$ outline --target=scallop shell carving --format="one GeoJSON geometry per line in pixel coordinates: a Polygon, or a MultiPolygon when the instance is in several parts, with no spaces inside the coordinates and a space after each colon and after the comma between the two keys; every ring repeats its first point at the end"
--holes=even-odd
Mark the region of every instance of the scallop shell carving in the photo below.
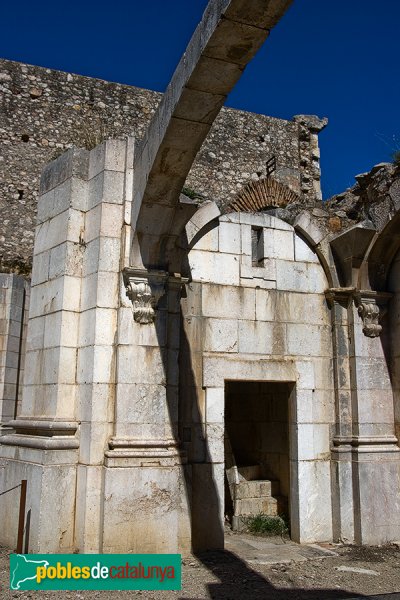
{"type": "Polygon", "coordinates": [[[289,204],[299,200],[299,196],[287,186],[271,178],[266,178],[256,181],[251,181],[244,187],[230,203],[227,208],[227,212],[259,212],[266,208],[285,207],[289,204]]]}

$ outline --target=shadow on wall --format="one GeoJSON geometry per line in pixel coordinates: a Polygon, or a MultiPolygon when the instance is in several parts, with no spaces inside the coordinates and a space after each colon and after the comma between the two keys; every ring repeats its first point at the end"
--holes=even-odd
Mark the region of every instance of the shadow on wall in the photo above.
{"type": "MultiPolygon", "coordinates": [[[[201,393],[202,359],[202,345],[199,346],[197,356],[194,357],[184,327],[184,318],[180,301],[181,293],[177,290],[169,290],[159,301],[158,311],[168,311],[167,317],[180,329],[179,354],[175,349],[170,347],[168,337],[166,352],[161,353],[166,383],[167,408],[176,446],[181,452],[182,458],[181,467],[185,485],[186,503],[189,509],[192,547],[193,551],[204,551],[210,548],[224,548],[223,516],[214,473],[216,466],[211,463],[204,421],[204,412],[201,411],[199,393],[201,393]],[[175,302],[179,309],[179,315],[169,313],[175,302]],[[179,371],[179,380],[175,382],[175,375],[179,371]],[[198,371],[196,380],[194,369],[198,371]],[[174,297],[175,292],[178,296],[174,297]]],[[[158,340],[162,344],[164,324],[156,318],[155,323],[158,340]]],[[[169,338],[170,327],[166,326],[169,338]]],[[[224,469],[223,464],[216,467],[224,469]]]]}

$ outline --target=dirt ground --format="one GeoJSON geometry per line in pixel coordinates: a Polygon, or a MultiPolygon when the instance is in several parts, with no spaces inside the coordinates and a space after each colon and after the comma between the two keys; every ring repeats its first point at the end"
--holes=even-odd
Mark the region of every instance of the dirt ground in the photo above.
{"type": "MultiPolygon", "coordinates": [[[[79,592],[37,592],[29,591],[19,592],[9,590],[9,549],[0,548],[0,600],[9,600],[13,598],[51,600],[58,598],[88,600],[114,598],[145,598],[151,600],[178,598],[182,600],[220,599],[245,600],[269,599],[274,600],[313,600],[373,597],[381,599],[400,600],[400,551],[397,546],[377,547],[324,546],[338,554],[287,563],[278,562],[274,564],[254,564],[229,551],[215,551],[184,560],[182,570],[182,590],[178,592],[103,591],[79,592]],[[375,573],[361,573],[336,570],[340,567],[371,570],[375,573]]],[[[285,544],[281,539],[277,545],[276,558],[279,562],[279,544],[285,544]]]]}

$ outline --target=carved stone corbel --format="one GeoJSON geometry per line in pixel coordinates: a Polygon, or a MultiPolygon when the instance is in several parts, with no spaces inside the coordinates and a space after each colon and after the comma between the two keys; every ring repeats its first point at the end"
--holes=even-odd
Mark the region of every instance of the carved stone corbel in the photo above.
{"type": "Polygon", "coordinates": [[[148,324],[154,321],[156,314],[155,310],[160,299],[165,293],[165,283],[167,276],[166,272],[156,271],[134,270],[126,269],[124,273],[124,279],[127,296],[132,301],[134,320],[141,324],[148,324]]]}
{"type": "Polygon", "coordinates": [[[361,302],[358,307],[358,313],[362,319],[363,323],[363,332],[366,336],[372,338],[377,337],[381,334],[382,327],[379,323],[380,313],[380,307],[373,302],[361,302]]]}
{"type": "Polygon", "coordinates": [[[379,336],[382,330],[380,322],[387,310],[385,305],[390,298],[392,294],[383,292],[364,291],[360,290],[354,294],[354,300],[360,316],[363,322],[363,332],[366,337],[374,338],[379,336]]]}

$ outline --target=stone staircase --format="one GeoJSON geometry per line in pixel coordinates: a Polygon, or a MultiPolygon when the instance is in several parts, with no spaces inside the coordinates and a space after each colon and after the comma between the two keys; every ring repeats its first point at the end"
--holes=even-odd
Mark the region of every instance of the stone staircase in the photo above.
{"type": "Polygon", "coordinates": [[[280,496],[279,481],[264,479],[261,467],[260,465],[237,466],[235,460],[229,440],[226,436],[225,438],[225,457],[227,478],[233,507],[232,526],[233,530],[239,530],[243,528],[247,517],[255,516],[261,513],[270,516],[275,516],[286,511],[286,498],[280,496]]]}

